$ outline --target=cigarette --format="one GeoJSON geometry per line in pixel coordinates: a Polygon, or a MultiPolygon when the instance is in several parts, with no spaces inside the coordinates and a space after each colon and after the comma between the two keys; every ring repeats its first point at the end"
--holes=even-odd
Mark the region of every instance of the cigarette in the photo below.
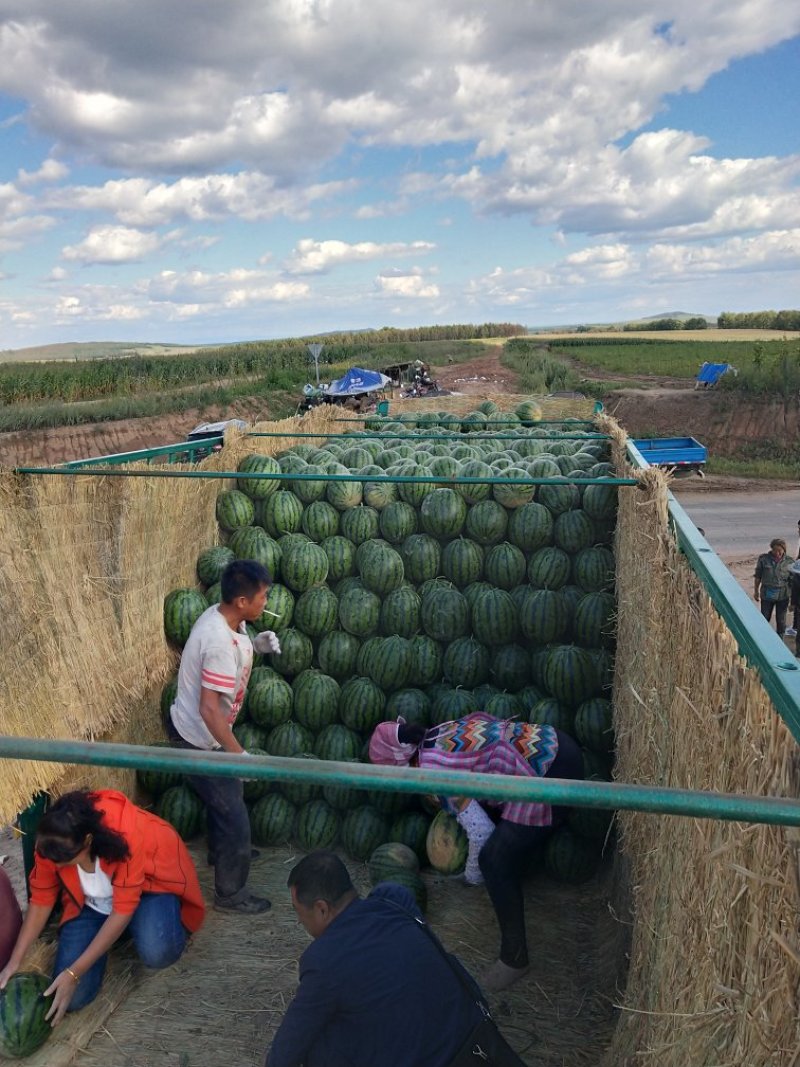
{"type": "Polygon", "coordinates": [[[275,618],[279,618],[281,617],[279,613],[275,613],[266,609],[264,609],[263,613],[271,616],[275,618]]]}

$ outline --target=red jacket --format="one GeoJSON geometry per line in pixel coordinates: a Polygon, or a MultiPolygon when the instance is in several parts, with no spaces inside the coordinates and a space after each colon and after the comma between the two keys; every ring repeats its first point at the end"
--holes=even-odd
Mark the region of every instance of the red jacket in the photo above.
{"type": "MultiPolygon", "coordinates": [[[[120,833],[127,841],[131,854],[127,860],[111,861],[99,858],[100,866],[110,879],[113,889],[113,912],[120,914],[131,914],[136,910],[142,893],[172,893],[180,898],[181,922],[191,932],[198,930],[204,921],[205,908],[194,864],[181,838],[169,823],[137,806],[122,793],[111,790],[97,790],[98,806],[107,827],[120,833]]],[[[34,867],[29,877],[31,903],[52,908],[61,895],[63,907],[62,923],[75,918],[84,906],[84,896],[76,866],[58,866],[36,852],[34,867]]]]}

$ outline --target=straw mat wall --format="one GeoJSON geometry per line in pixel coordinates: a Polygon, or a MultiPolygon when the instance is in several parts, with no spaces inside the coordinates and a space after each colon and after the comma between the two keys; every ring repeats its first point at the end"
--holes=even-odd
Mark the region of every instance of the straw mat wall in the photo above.
{"type": "MultiPolygon", "coordinates": [[[[800,1062],[798,983],[800,976],[800,885],[796,833],[779,828],[631,813],[620,816],[622,845],[630,866],[630,884],[635,915],[628,986],[617,1030],[605,1063],[607,1067],[651,1063],[660,1067],[792,1067],[800,1062]]],[[[651,469],[641,476],[641,488],[621,489],[617,537],[619,626],[615,681],[615,710],[618,747],[616,778],[625,781],[761,795],[797,796],[800,789],[798,749],[756,676],[740,657],[735,643],[667,528],[667,481],[662,473],[651,469]]],[[[624,472],[624,436],[610,419],[603,426],[615,434],[618,471],[624,472]]]]}

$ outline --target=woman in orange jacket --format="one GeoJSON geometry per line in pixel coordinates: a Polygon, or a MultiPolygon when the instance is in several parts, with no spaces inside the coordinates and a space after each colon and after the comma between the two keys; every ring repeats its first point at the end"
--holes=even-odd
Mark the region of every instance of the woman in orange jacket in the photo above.
{"type": "Polygon", "coordinates": [[[126,796],[113,790],[71,792],[58,799],[42,818],[37,831],[35,864],[30,876],[30,905],[9,961],[0,974],[0,990],[19,967],[26,952],[39,936],[60,897],[63,910],[53,981],[45,995],[55,994],[47,1018],[56,1026],[66,1012],[77,1010],[94,1000],[102,983],[109,949],[127,930],[144,964],[154,969],[169,966],[181,956],[189,937],[203,922],[205,909],[194,865],[181,838],[170,824],[133,804],[126,796]]]}

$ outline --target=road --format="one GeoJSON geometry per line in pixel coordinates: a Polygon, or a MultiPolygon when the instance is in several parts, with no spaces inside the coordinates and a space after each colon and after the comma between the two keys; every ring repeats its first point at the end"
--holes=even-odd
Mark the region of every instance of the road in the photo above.
{"type": "Polygon", "coordinates": [[[673,485],[673,493],[694,523],[705,531],[706,538],[721,558],[727,561],[753,559],[759,554],[768,550],[770,540],[776,536],[786,539],[789,555],[796,556],[798,544],[798,521],[800,517],[800,493],[797,489],[760,492],[749,489],[743,492],[696,492],[673,485]]]}

